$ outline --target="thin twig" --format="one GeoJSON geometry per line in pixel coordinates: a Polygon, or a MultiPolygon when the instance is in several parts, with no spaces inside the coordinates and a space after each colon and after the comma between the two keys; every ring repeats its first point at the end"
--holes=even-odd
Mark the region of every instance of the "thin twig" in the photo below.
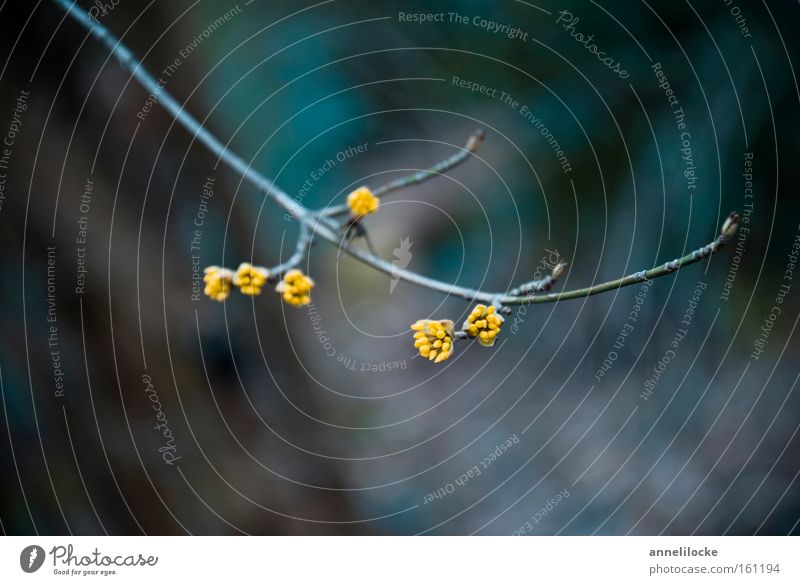
{"type": "Polygon", "coordinates": [[[542,278],[525,283],[509,291],[507,295],[512,296],[528,295],[532,293],[548,291],[553,287],[566,269],[567,262],[561,262],[553,268],[551,273],[542,278]]]}
{"type": "MultiPolygon", "coordinates": [[[[649,280],[670,274],[684,267],[695,263],[714,254],[730,239],[730,235],[721,235],[712,242],[680,258],[648,270],[640,271],[624,277],[585,288],[544,295],[526,295],[522,296],[488,292],[462,287],[432,279],[396,267],[392,264],[344,244],[342,248],[351,255],[390,275],[448,295],[460,297],[470,301],[477,301],[489,304],[498,303],[502,305],[522,305],[554,302],[582,298],[649,280]]],[[[738,215],[734,211],[727,222],[734,217],[733,230],[738,222],[738,215]]]]}
{"type": "Polygon", "coordinates": [[[312,233],[304,222],[300,226],[300,231],[294,253],[284,262],[268,269],[269,273],[269,281],[274,282],[282,278],[283,275],[290,270],[297,267],[302,261],[306,255],[308,250],[312,243],[312,233]]]}
{"type": "Polygon", "coordinates": [[[433,178],[442,175],[468,159],[479,148],[485,137],[483,129],[477,129],[470,136],[465,146],[456,153],[446,159],[435,164],[427,169],[397,179],[378,188],[374,191],[374,195],[381,197],[393,191],[409,187],[433,178]]]}
{"type": "Polygon", "coordinates": [[[700,261],[716,253],[723,245],[729,241],[736,229],[739,220],[738,213],[732,212],[726,222],[721,234],[712,242],[682,257],[648,270],[640,271],[618,279],[584,288],[544,295],[531,295],[523,297],[516,296],[500,298],[501,304],[533,304],[554,302],[582,298],[650,280],[670,274],[684,267],[700,261]]]}
{"type": "MultiPolygon", "coordinates": [[[[483,129],[477,129],[471,134],[464,147],[454,154],[428,168],[397,179],[375,189],[372,194],[381,198],[391,192],[415,185],[444,174],[465,161],[478,150],[485,137],[483,129]]],[[[334,216],[346,213],[350,210],[346,204],[327,207],[323,211],[325,215],[334,216]]]]}

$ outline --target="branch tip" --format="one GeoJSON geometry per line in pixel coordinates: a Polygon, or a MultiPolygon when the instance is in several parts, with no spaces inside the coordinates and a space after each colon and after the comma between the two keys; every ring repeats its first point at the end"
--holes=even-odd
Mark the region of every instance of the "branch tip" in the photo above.
{"type": "Polygon", "coordinates": [[[566,261],[562,261],[553,268],[551,275],[553,280],[557,281],[566,271],[568,264],[566,261]]]}
{"type": "Polygon", "coordinates": [[[466,144],[466,148],[470,153],[474,153],[481,145],[485,138],[485,133],[483,129],[476,129],[469,138],[466,144]]]}
{"type": "Polygon", "coordinates": [[[720,234],[725,240],[730,240],[735,234],[737,230],[740,219],[740,214],[736,211],[732,211],[726,219],[721,229],[720,234]]]}

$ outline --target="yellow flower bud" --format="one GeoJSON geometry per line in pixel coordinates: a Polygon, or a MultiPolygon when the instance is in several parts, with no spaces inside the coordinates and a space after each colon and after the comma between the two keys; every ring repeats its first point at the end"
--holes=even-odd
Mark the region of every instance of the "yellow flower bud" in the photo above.
{"type": "Polygon", "coordinates": [[[284,301],[293,306],[298,307],[307,305],[311,302],[310,294],[315,284],[311,278],[305,275],[299,269],[294,269],[288,271],[284,276],[282,281],[278,283],[275,290],[281,294],[284,301]]]}
{"type": "Polygon", "coordinates": [[[353,217],[360,217],[375,212],[379,205],[380,199],[374,195],[368,187],[363,186],[350,193],[347,199],[347,203],[353,217]]]}
{"type": "Polygon", "coordinates": [[[453,353],[454,329],[454,325],[453,321],[447,320],[418,320],[410,327],[414,333],[415,347],[421,356],[437,363],[439,363],[449,358],[453,353]]]}
{"type": "Polygon", "coordinates": [[[241,263],[233,278],[233,284],[238,287],[242,293],[250,296],[259,295],[268,278],[269,274],[268,270],[264,268],[253,266],[248,263],[241,263]]]}
{"type": "Polygon", "coordinates": [[[204,293],[212,299],[220,302],[225,301],[230,295],[233,278],[233,272],[230,270],[216,266],[210,266],[204,269],[204,279],[205,285],[204,293]]]}
{"type": "Polygon", "coordinates": [[[481,345],[488,347],[493,346],[503,324],[504,318],[496,312],[496,307],[492,306],[488,307],[482,304],[478,304],[474,308],[465,321],[462,329],[471,337],[476,338],[481,345]]]}

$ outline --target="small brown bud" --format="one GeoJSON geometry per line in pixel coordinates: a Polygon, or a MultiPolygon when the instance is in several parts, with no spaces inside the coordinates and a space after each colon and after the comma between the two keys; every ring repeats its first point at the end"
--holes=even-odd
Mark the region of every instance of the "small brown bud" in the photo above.
{"type": "Polygon", "coordinates": [[[732,212],[725,221],[721,229],[720,233],[723,237],[727,239],[731,239],[736,233],[738,225],[740,219],[740,215],[736,212],[732,212]]]}
{"type": "Polygon", "coordinates": [[[479,147],[483,141],[485,137],[485,133],[482,129],[478,129],[470,136],[467,143],[466,148],[469,152],[475,152],[479,147]]]}
{"type": "Polygon", "coordinates": [[[557,281],[564,273],[568,264],[567,262],[561,262],[555,266],[552,271],[552,278],[557,281]]]}

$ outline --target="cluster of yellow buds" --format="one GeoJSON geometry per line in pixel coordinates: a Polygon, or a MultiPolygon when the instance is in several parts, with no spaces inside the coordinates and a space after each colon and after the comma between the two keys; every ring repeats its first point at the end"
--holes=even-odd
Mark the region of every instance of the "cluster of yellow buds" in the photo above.
{"type": "Polygon", "coordinates": [[[209,266],[204,271],[205,294],[213,300],[221,302],[226,300],[230,295],[234,274],[231,270],[217,266],[209,266]]]}
{"type": "MultiPolygon", "coordinates": [[[[221,302],[228,299],[234,286],[238,288],[243,294],[250,296],[260,295],[270,276],[269,270],[263,267],[255,266],[245,262],[241,264],[235,272],[227,268],[216,266],[209,266],[204,270],[205,294],[212,299],[221,302]]],[[[314,285],[313,280],[297,269],[288,270],[275,289],[288,304],[297,307],[308,305],[311,300],[310,295],[314,285]]]]}
{"type": "Polygon", "coordinates": [[[299,269],[292,269],[285,274],[282,281],[278,283],[275,290],[282,294],[283,300],[292,306],[299,307],[310,304],[310,294],[315,284],[311,278],[305,275],[299,269]]]}
{"type": "Polygon", "coordinates": [[[452,346],[454,339],[454,325],[453,321],[447,320],[419,320],[410,327],[414,332],[415,346],[418,350],[421,356],[437,363],[441,362],[449,358],[453,352],[452,346]]]}
{"type": "Polygon", "coordinates": [[[266,283],[269,275],[269,271],[262,267],[257,267],[247,263],[241,263],[233,278],[233,284],[238,287],[243,294],[253,296],[261,294],[262,288],[266,283]]]}
{"type": "Polygon", "coordinates": [[[486,347],[490,347],[494,345],[497,336],[504,321],[503,317],[496,313],[496,307],[492,306],[488,307],[482,304],[477,304],[467,318],[463,325],[463,329],[470,337],[477,338],[479,343],[486,347]]]}
{"type": "Polygon", "coordinates": [[[447,320],[419,320],[410,326],[414,334],[414,346],[421,356],[437,363],[444,361],[453,355],[453,344],[459,336],[476,338],[481,345],[487,347],[493,346],[501,329],[504,319],[497,311],[497,307],[478,304],[471,311],[463,325],[463,333],[455,334],[453,321],[447,320]]]}
{"type": "Polygon", "coordinates": [[[368,187],[362,186],[349,194],[347,198],[347,205],[351,211],[351,215],[356,218],[367,215],[376,211],[379,205],[380,199],[374,195],[368,187]]]}

